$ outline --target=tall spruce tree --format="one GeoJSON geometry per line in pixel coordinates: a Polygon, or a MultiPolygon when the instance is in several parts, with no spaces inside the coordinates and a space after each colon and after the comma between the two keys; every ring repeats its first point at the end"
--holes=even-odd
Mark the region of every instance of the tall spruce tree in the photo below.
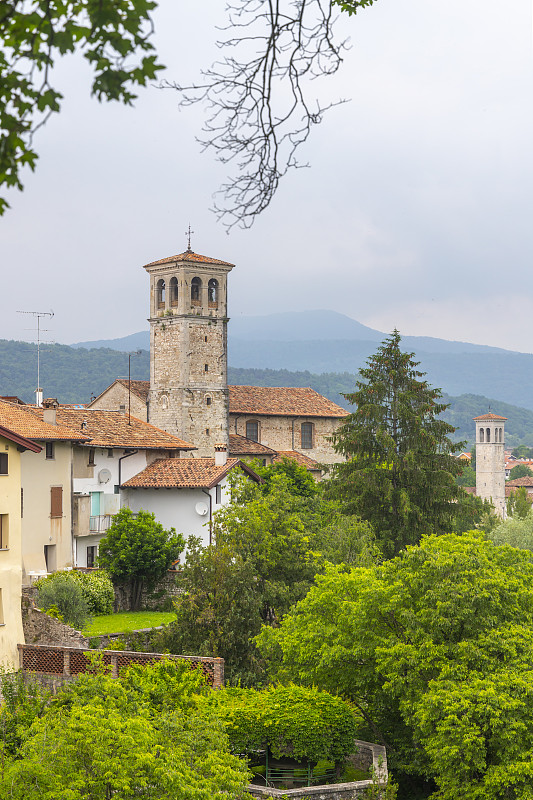
{"type": "Polygon", "coordinates": [[[440,402],[441,392],[427,384],[412,354],[400,350],[401,336],[396,329],[368,360],[366,368],[362,369],[354,392],[344,396],[356,407],[333,437],[335,450],[347,459],[333,468],[328,492],[345,503],[345,512],[359,515],[371,523],[386,555],[393,556],[407,545],[418,543],[423,534],[449,532],[453,530],[458,501],[465,496],[454,480],[463,467],[454,455],[465,443],[454,443],[447,437],[456,430],[438,416],[448,407],[440,402]]]}

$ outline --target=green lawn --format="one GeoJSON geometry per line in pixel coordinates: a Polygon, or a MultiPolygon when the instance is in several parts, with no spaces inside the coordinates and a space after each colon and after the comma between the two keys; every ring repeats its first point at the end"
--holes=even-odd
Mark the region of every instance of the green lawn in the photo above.
{"type": "Polygon", "coordinates": [[[167,624],[176,619],[175,612],[140,611],[138,612],[124,612],[108,615],[97,616],[93,618],[90,624],[83,631],[84,635],[90,637],[114,633],[127,633],[139,629],[156,627],[167,624]]]}

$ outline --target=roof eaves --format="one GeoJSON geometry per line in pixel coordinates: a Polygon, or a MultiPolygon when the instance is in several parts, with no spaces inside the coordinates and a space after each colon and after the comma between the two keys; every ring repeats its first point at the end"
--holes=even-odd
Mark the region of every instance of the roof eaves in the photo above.
{"type": "Polygon", "coordinates": [[[32,452],[39,453],[43,448],[30,439],[20,435],[0,424],[0,436],[4,437],[25,450],[31,450],[32,452]]]}

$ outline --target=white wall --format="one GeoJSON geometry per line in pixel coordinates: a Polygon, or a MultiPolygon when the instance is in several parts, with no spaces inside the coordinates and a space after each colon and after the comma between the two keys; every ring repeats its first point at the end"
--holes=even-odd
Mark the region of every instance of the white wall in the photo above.
{"type": "MultiPolygon", "coordinates": [[[[157,520],[166,528],[174,527],[177,533],[182,533],[186,538],[191,535],[200,537],[204,546],[209,544],[210,539],[209,524],[209,498],[205,492],[200,489],[128,489],[123,492],[123,504],[129,507],[132,511],[137,512],[142,509],[154,513],[157,520]],[[198,503],[208,507],[207,514],[201,515],[195,510],[198,503]]],[[[208,490],[211,497],[212,511],[213,515],[223,505],[229,501],[229,494],[225,479],[221,484],[222,493],[221,504],[216,505],[216,488],[208,490]]]]}

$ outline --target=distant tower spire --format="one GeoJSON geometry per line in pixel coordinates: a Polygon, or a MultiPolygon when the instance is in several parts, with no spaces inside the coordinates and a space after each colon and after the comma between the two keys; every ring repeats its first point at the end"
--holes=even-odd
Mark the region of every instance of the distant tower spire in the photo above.
{"type": "Polygon", "coordinates": [[[187,252],[192,252],[191,247],[191,234],[195,232],[191,230],[190,222],[188,228],[188,229],[189,230],[184,233],[186,234],[188,243],[187,252]]]}

